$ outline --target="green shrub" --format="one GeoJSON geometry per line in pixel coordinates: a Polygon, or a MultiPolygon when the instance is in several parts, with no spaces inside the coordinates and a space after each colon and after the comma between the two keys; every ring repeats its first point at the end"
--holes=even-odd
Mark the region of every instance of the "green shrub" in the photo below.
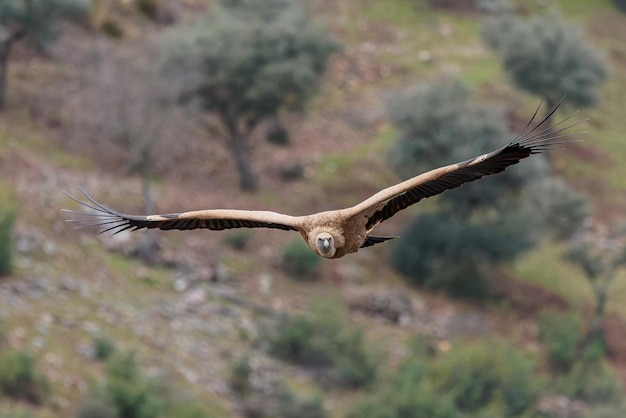
{"type": "Polygon", "coordinates": [[[577,314],[573,312],[567,313],[562,313],[544,310],[540,314],[538,319],[539,331],[539,338],[546,348],[549,365],[554,371],[561,372],[566,372],[570,370],[576,358],[577,349],[581,336],[581,327],[580,320],[577,314]]]}
{"type": "Polygon", "coordinates": [[[150,418],[154,417],[165,418],[173,417],[180,418],[220,418],[228,415],[221,408],[210,403],[197,401],[179,393],[177,389],[166,384],[157,385],[155,381],[141,375],[134,352],[124,352],[113,355],[106,366],[107,380],[96,388],[82,401],[77,410],[74,418],[150,418]]]}
{"type": "Polygon", "coordinates": [[[45,377],[37,372],[36,367],[36,361],[32,355],[22,350],[14,350],[0,353],[0,391],[5,395],[16,399],[20,399],[35,404],[41,404],[49,391],[49,383],[45,377]]]}
{"type": "Polygon", "coordinates": [[[532,408],[539,394],[544,388],[543,380],[534,373],[534,363],[511,345],[492,341],[482,341],[460,345],[447,354],[436,356],[428,342],[420,339],[411,348],[411,352],[406,362],[400,366],[390,382],[381,386],[382,390],[369,394],[352,408],[347,417],[382,418],[426,417],[443,418],[469,417],[482,418],[523,417],[534,416],[532,408]]]}
{"type": "Polygon", "coordinates": [[[5,334],[4,324],[3,321],[0,320],[0,348],[4,342],[5,334]]]}
{"type": "Polygon", "coordinates": [[[123,26],[121,22],[118,21],[111,17],[109,17],[100,24],[100,29],[103,34],[113,39],[123,39],[126,35],[126,31],[123,26]]]}
{"type": "Polygon", "coordinates": [[[253,234],[252,230],[248,229],[237,229],[227,234],[225,240],[227,244],[232,248],[239,251],[244,250],[248,245],[251,238],[253,234]]]}
{"type": "Polygon", "coordinates": [[[325,367],[332,364],[333,351],[337,346],[336,342],[339,338],[339,330],[336,323],[327,329],[319,318],[313,318],[303,315],[297,315],[283,319],[279,322],[273,335],[270,339],[270,353],[283,360],[294,363],[309,366],[325,367]]]}
{"type": "Polygon", "coordinates": [[[12,274],[13,260],[12,247],[13,243],[11,233],[14,224],[15,216],[13,212],[9,211],[10,212],[0,212],[0,276],[12,274]]]}
{"type": "Polygon", "coordinates": [[[475,226],[454,222],[447,216],[439,214],[423,214],[415,219],[404,233],[393,243],[394,249],[391,253],[391,262],[396,269],[415,284],[424,285],[433,289],[442,290],[451,295],[472,298],[483,298],[487,296],[489,291],[480,259],[480,255],[474,258],[476,246],[466,239],[477,229],[475,226]]]}
{"type": "Polygon", "coordinates": [[[119,418],[117,408],[111,399],[105,395],[93,395],[89,396],[81,402],[75,414],[75,418],[119,418]]]}
{"type": "Polygon", "coordinates": [[[332,380],[343,386],[360,387],[366,387],[372,384],[376,378],[377,374],[379,361],[369,350],[367,344],[363,339],[363,334],[360,329],[347,334],[342,342],[342,346],[333,361],[335,365],[331,374],[332,380]]]}
{"type": "Polygon", "coordinates": [[[213,405],[206,405],[197,401],[185,401],[168,402],[164,415],[164,417],[187,418],[220,418],[228,416],[222,409],[213,405]]]}
{"type": "Polygon", "coordinates": [[[111,357],[106,366],[106,374],[107,378],[106,387],[106,394],[110,397],[119,413],[120,418],[151,418],[159,416],[162,412],[164,407],[164,403],[162,398],[157,389],[155,382],[142,376],[134,352],[117,353],[111,357]]]}
{"type": "Polygon", "coordinates": [[[158,0],[137,0],[135,4],[139,12],[148,18],[154,21],[158,20],[159,9],[160,11],[160,5],[158,0]]]}
{"type": "Polygon", "coordinates": [[[363,339],[361,331],[349,329],[344,322],[344,313],[337,304],[327,303],[315,307],[312,315],[297,315],[284,318],[278,322],[275,329],[270,333],[269,342],[269,350],[272,355],[283,360],[310,367],[315,367],[327,370],[325,376],[330,378],[334,383],[344,386],[362,387],[370,384],[375,380],[378,368],[378,360],[372,353],[363,339]]]}
{"type": "Polygon", "coordinates": [[[248,358],[247,357],[237,361],[231,366],[230,383],[231,388],[235,391],[241,394],[247,392],[250,388],[250,377],[253,371],[248,358]]]}
{"type": "Polygon", "coordinates": [[[244,415],[249,418],[323,418],[327,416],[322,399],[319,397],[315,397],[308,399],[303,399],[296,396],[289,390],[281,386],[274,394],[266,395],[258,395],[248,399],[244,403],[244,415]]]}
{"type": "Polygon", "coordinates": [[[317,267],[321,260],[321,258],[316,254],[304,243],[300,240],[297,240],[290,243],[285,246],[282,253],[281,264],[284,271],[297,280],[304,280],[311,279],[317,267]]]}
{"type": "Polygon", "coordinates": [[[279,173],[281,180],[288,181],[294,181],[303,180],[305,172],[302,164],[298,162],[292,163],[281,167],[279,173]]]}
{"type": "Polygon", "coordinates": [[[592,363],[583,361],[575,363],[567,375],[561,377],[557,383],[557,387],[559,391],[570,397],[580,399],[588,403],[597,405],[615,403],[621,399],[622,395],[622,388],[615,372],[607,361],[602,360],[597,362],[592,363]]]}
{"type": "Polygon", "coordinates": [[[451,397],[445,393],[438,393],[427,379],[427,365],[420,359],[413,359],[401,368],[390,386],[386,386],[382,392],[368,395],[354,406],[348,414],[348,418],[393,418],[416,417],[443,418],[453,418],[460,417],[460,413],[456,408],[451,397]]]}
{"type": "Polygon", "coordinates": [[[493,267],[508,262],[532,245],[532,238],[524,229],[526,225],[521,216],[510,214],[506,217],[494,219],[468,222],[455,219],[444,213],[426,213],[417,217],[405,232],[393,244],[395,249],[391,253],[391,262],[396,269],[414,283],[424,285],[434,289],[442,290],[451,295],[469,298],[485,298],[491,293],[485,278],[493,267]]]}
{"type": "Polygon", "coordinates": [[[525,223],[521,216],[509,215],[495,219],[475,221],[462,221],[445,214],[433,214],[425,213],[416,218],[405,233],[396,240],[391,262],[398,270],[414,283],[442,290],[451,295],[468,298],[478,299],[487,297],[491,293],[486,278],[493,267],[511,260],[532,245],[532,240],[527,231],[523,231],[525,223]]]}
{"type": "Polygon", "coordinates": [[[270,126],[267,131],[266,136],[267,141],[275,145],[281,146],[285,146],[290,144],[290,140],[289,133],[285,127],[282,123],[278,121],[274,121],[270,126]]]}
{"type": "Polygon", "coordinates": [[[601,360],[605,358],[606,354],[606,343],[603,336],[596,335],[592,336],[587,340],[582,353],[582,361],[590,362],[593,363],[601,360]]]}
{"type": "Polygon", "coordinates": [[[99,335],[93,338],[94,354],[95,358],[99,360],[105,360],[109,358],[115,351],[115,347],[114,342],[105,336],[99,335]]]}
{"type": "Polygon", "coordinates": [[[603,405],[595,406],[587,409],[581,418],[621,418],[626,417],[626,403],[622,402],[617,404],[603,405]]]}
{"type": "Polygon", "coordinates": [[[4,411],[0,410],[0,418],[33,418],[34,416],[33,412],[30,410],[25,408],[17,407],[17,408],[9,410],[10,411],[4,411]]]}
{"type": "Polygon", "coordinates": [[[450,395],[458,409],[464,412],[475,413],[487,411],[501,410],[501,416],[518,416],[528,411],[535,401],[545,385],[542,379],[534,373],[535,364],[520,351],[509,344],[492,341],[478,341],[452,350],[447,356],[440,358],[432,368],[432,380],[438,392],[450,395]]]}

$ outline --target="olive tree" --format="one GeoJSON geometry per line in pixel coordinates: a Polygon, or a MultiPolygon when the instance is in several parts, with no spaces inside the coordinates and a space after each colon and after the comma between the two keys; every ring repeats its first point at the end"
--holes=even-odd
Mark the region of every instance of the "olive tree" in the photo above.
{"type": "Polygon", "coordinates": [[[598,101],[598,89],[608,77],[608,71],[602,55],[597,49],[586,41],[578,28],[566,22],[556,14],[535,15],[527,19],[508,13],[500,13],[487,19],[482,29],[483,40],[498,54],[504,68],[518,87],[541,97],[546,101],[548,110],[552,109],[566,94],[567,102],[579,106],[590,106],[598,101]]]}
{"type": "Polygon", "coordinates": [[[602,327],[610,294],[609,290],[617,275],[618,271],[626,267],[626,244],[622,238],[626,229],[623,225],[605,232],[602,228],[583,228],[573,241],[565,255],[566,259],[581,268],[592,289],[595,299],[595,305],[586,335],[583,339],[583,348],[587,348],[591,344],[598,340],[604,344],[604,336],[602,327]]]}
{"type": "Polygon", "coordinates": [[[89,4],[89,0],[1,0],[0,5],[0,110],[4,107],[5,103],[7,79],[7,72],[11,51],[15,43],[26,37],[30,37],[36,46],[41,49],[57,38],[59,31],[59,21],[66,19],[73,19],[84,16],[89,4]]]}
{"type": "Polygon", "coordinates": [[[15,220],[15,215],[12,209],[7,210],[3,208],[0,208],[0,277],[11,274],[13,269],[13,255],[12,250],[13,242],[11,234],[15,220]]]}
{"type": "MultiPolygon", "coordinates": [[[[543,187],[537,187],[549,179],[549,167],[542,155],[523,161],[523,167],[517,166],[509,167],[505,172],[470,183],[440,195],[435,213],[421,213],[396,242],[391,261],[399,271],[414,281],[458,295],[478,297],[486,295],[489,290],[485,279],[493,268],[512,260],[523,251],[531,247],[546,232],[554,228],[553,235],[559,237],[571,235],[567,220],[578,220],[584,211],[584,202],[569,193],[566,184],[549,182],[543,187]],[[558,208],[564,221],[548,224],[548,213],[558,208]],[[526,188],[532,184],[534,193],[547,192],[536,198],[529,198],[526,188]]],[[[509,133],[504,115],[491,107],[473,103],[469,92],[457,83],[422,84],[390,97],[387,106],[388,116],[397,132],[397,141],[390,147],[389,156],[393,168],[404,179],[435,167],[465,160],[474,156],[497,149],[516,135],[509,133]]]]}
{"type": "Polygon", "coordinates": [[[307,101],[317,90],[331,54],[338,49],[338,45],[323,26],[311,21],[304,7],[294,0],[274,0],[259,2],[253,0],[222,1],[216,5],[210,15],[193,28],[179,31],[168,45],[167,66],[181,82],[182,98],[189,100],[195,100],[203,111],[211,116],[206,124],[211,133],[218,132],[225,142],[239,173],[241,188],[253,192],[258,186],[258,181],[251,164],[251,135],[261,122],[275,118],[281,110],[295,111],[302,110],[307,101]]]}
{"type": "MultiPolygon", "coordinates": [[[[443,82],[418,84],[388,98],[386,106],[388,117],[397,132],[397,138],[389,151],[389,158],[394,170],[401,178],[406,179],[433,168],[439,164],[458,162],[500,147],[515,136],[508,131],[504,115],[495,108],[473,102],[469,91],[458,82],[443,82]]],[[[470,183],[441,196],[442,208],[457,218],[468,219],[477,211],[508,207],[523,185],[530,180],[545,175],[549,168],[541,156],[524,162],[526,169],[520,170],[519,166],[511,167],[503,173],[470,183]]]]}

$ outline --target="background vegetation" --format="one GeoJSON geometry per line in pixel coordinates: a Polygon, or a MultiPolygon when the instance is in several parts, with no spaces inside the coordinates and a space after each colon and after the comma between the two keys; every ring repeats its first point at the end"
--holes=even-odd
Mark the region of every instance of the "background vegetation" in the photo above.
{"type": "Polygon", "coordinates": [[[151,417],[608,417],[625,415],[626,325],[623,227],[625,171],[626,26],[621,1],[554,0],[539,2],[483,0],[295,1],[234,1],[103,0],[98,2],[9,0],[0,5],[0,203],[0,417],[146,418],[151,417]],[[589,119],[572,131],[587,130],[584,141],[520,163],[505,173],[425,201],[378,226],[379,233],[400,238],[330,263],[312,254],[295,235],[273,230],[102,235],[70,228],[59,209],[77,209],[59,190],[75,191],[78,184],[110,206],[129,213],[168,212],[216,207],[263,209],[302,214],[348,206],[403,178],[495,149],[516,136],[543,99],[539,116],[568,94],[555,118],[589,119]]]}

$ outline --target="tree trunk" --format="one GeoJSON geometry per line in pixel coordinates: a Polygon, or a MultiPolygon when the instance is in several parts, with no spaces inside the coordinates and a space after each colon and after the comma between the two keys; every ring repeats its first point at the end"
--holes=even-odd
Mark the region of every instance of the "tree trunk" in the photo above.
{"type": "Polygon", "coordinates": [[[0,110],[4,109],[6,98],[6,92],[8,65],[11,48],[13,44],[25,36],[26,32],[20,29],[14,32],[6,39],[0,43],[0,110]]]}
{"type": "Polygon", "coordinates": [[[227,124],[227,128],[229,136],[227,145],[239,173],[241,189],[251,192],[255,192],[258,188],[258,181],[256,175],[252,169],[250,159],[250,150],[247,142],[247,138],[240,131],[236,122],[231,120],[227,124]]]}
{"type": "Polygon", "coordinates": [[[10,50],[10,45],[7,41],[3,41],[5,42],[0,43],[0,110],[4,109],[5,105],[6,88],[7,78],[7,72],[8,62],[10,50]]]}
{"type": "Polygon", "coordinates": [[[608,298],[608,286],[603,286],[602,284],[598,284],[594,287],[594,291],[596,298],[596,304],[587,333],[584,339],[584,344],[585,348],[596,339],[599,338],[604,341],[603,325],[606,307],[606,303],[608,298]]]}

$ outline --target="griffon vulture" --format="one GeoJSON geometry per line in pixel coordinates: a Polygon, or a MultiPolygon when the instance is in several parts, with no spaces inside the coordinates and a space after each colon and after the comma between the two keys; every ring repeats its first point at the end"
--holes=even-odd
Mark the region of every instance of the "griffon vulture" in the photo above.
{"type": "Polygon", "coordinates": [[[573,115],[547,128],[547,121],[554,113],[558,106],[542,120],[531,127],[537,115],[539,107],[518,136],[507,145],[489,153],[458,163],[437,168],[382,190],[353,207],[303,216],[294,216],[268,211],[213,209],[177,213],[140,216],[127,215],[106,207],[95,200],[81,188],[78,188],[89,202],[82,201],[63,191],[67,196],[97,213],[64,210],[80,217],[69,221],[87,223],[76,228],[102,226],[106,228],[100,233],[110,231],[117,233],[127,230],[150,228],[187,230],[199,228],[218,230],[237,228],[269,228],[298,231],[312,250],[322,257],[339,258],[359,250],[395,238],[370,235],[375,226],[393,216],[398,212],[424,199],[492,174],[500,173],[508,167],[533,154],[540,153],[570,140],[558,140],[571,135],[563,132],[577,123],[565,124],[573,115]]]}

